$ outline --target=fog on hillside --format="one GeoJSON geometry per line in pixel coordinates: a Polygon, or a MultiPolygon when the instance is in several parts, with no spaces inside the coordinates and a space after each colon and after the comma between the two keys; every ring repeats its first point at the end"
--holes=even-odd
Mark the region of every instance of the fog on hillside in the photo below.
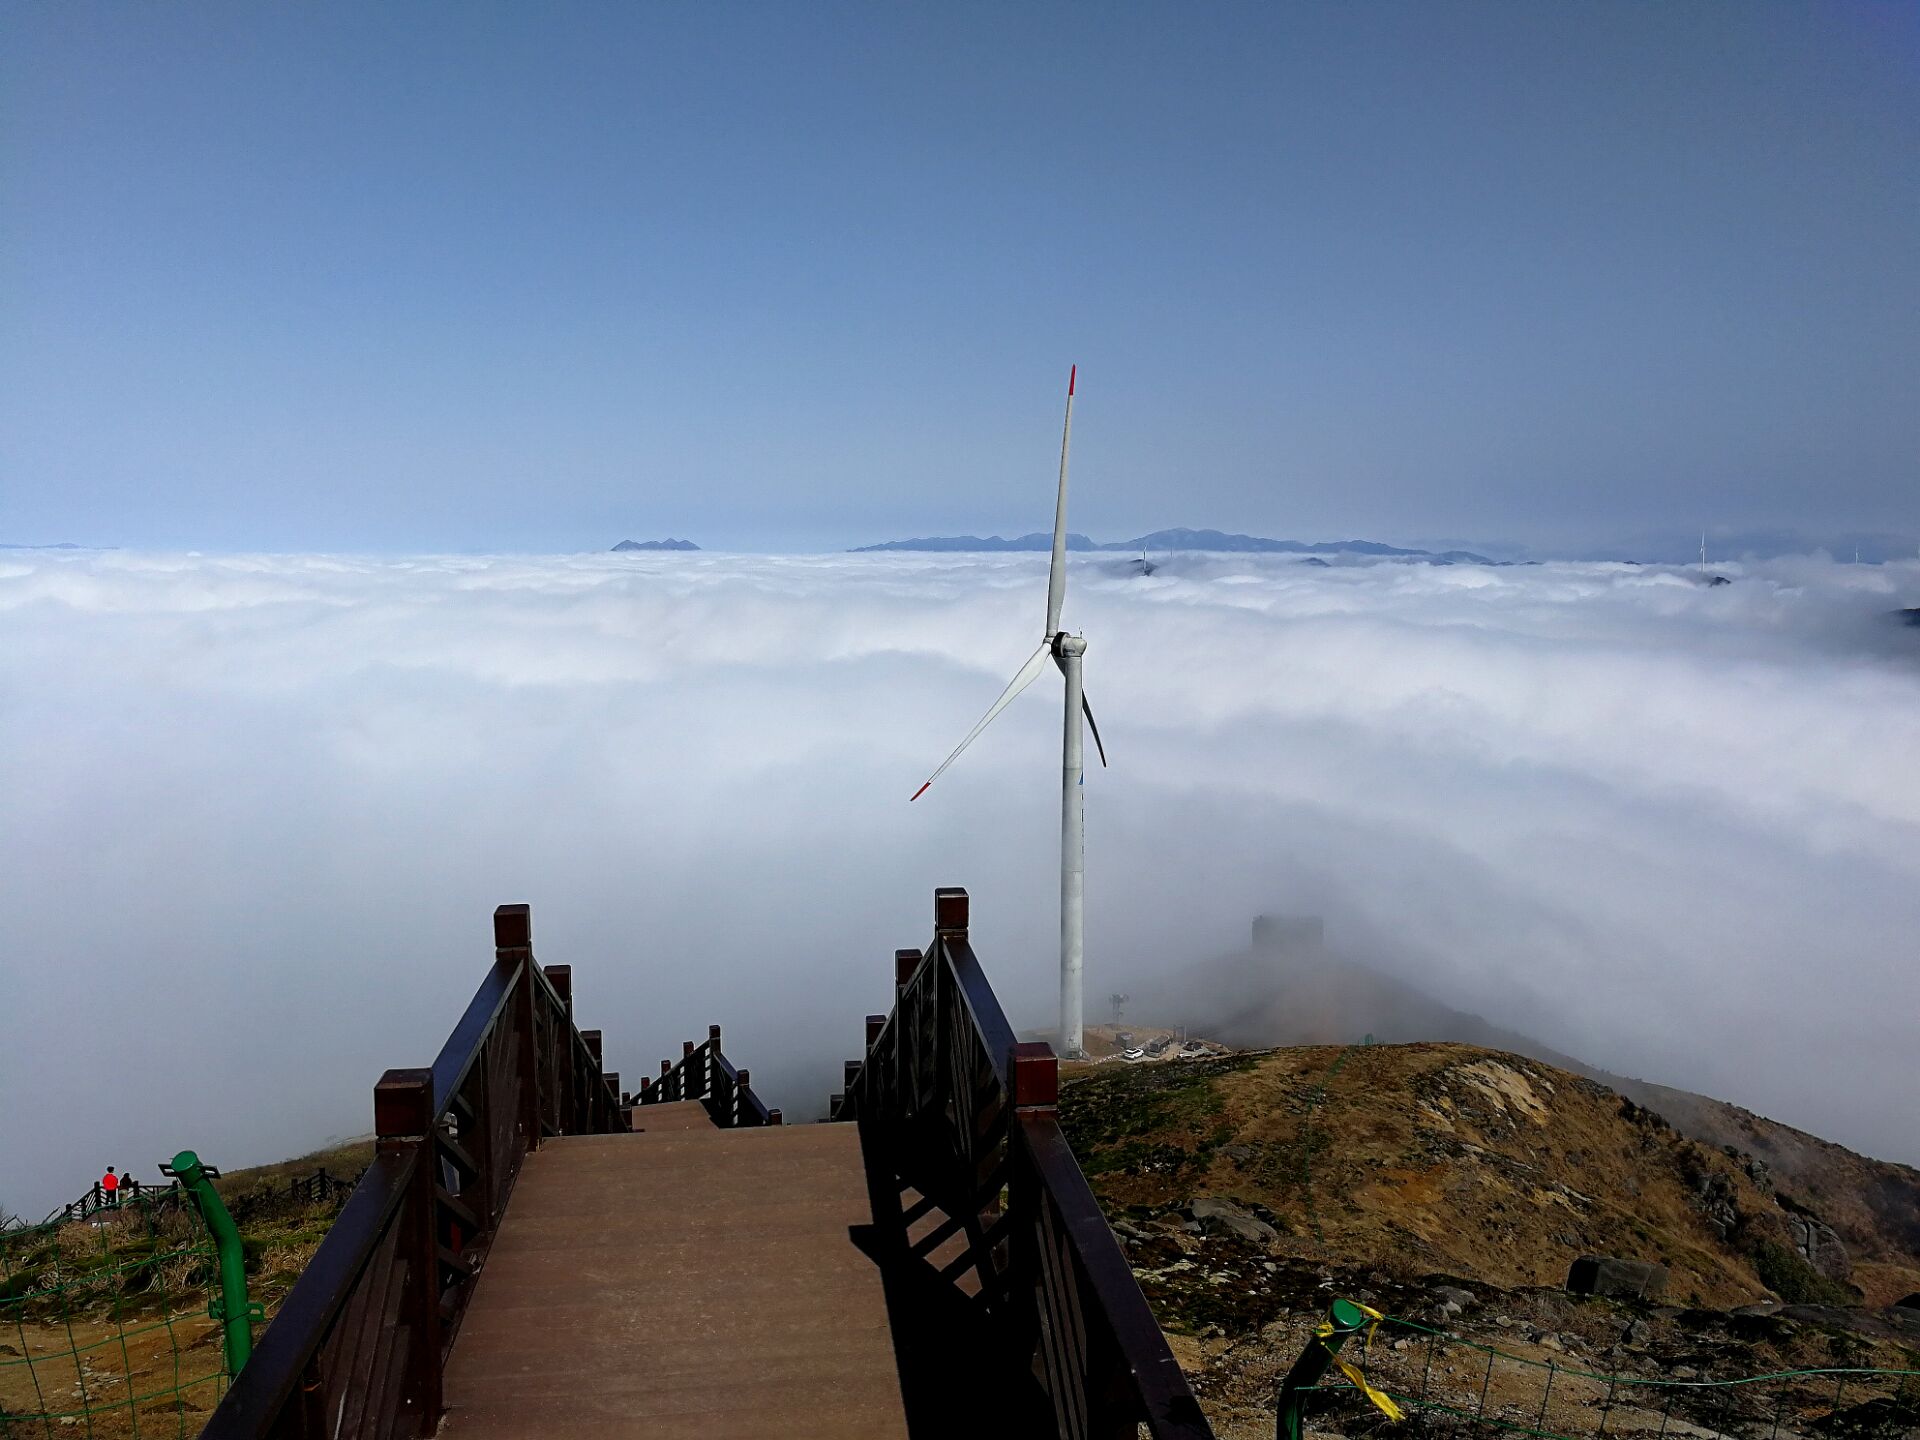
{"type": "MultiPolygon", "coordinates": [[[[540,959],[573,964],[581,1019],[606,1031],[610,1064],[635,1077],[714,1020],[774,1104],[810,1118],[861,1041],[860,1016],[889,1004],[892,949],[926,940],[934,885],[971,889],[977,953],[1022,1027],[1052,1023],[1057,907],[1059,687],[1050,672],[918,803],[906,802],[1039,639],[1045,556],[356,558],[14,553],[0,561],[0,891],[7,927],[0,1019],[0,1202],[35,1218],[113,1164],[142,1172],[186,1145],[228,1166],[276,1158],[368,1127],[370,1085],[385,1066],[427,1064],[488,964],[492,906],[530,901],[540,959]]],[[[1920,565],[1850,566],[1800,558],[1725,569],[1735,583],[1710,588],[1684,570],[1595,564],[1306,566],[1291,558],[1167,556],[1149,577],[1096,557],[1075,563],[1066,620],[1088,634],[1087,683],[1113,767],[1087,777],[1088,1002],[1244,945],[1256,913],[1321,916],[1329,943],[1436,998],[1601,1066],[1719,1095],[1874,1154],[1920,1162],[1914,937],[1920,928],[1920,636],[1886,617],[1920,601],[1920,565]]]]}

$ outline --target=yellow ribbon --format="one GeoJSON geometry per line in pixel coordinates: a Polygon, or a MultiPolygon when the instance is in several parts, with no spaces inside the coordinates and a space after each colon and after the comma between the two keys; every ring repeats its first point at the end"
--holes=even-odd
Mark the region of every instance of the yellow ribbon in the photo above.
{"type": "MultiPolygon", "coordinates": [[[[1327,1349],[1334,1363],[1358,1390],[1362,1392],[1389,1420],[1397,1422],[1405,1418],[1402,1409],[1391,1397],[1370,1385],[1359,1370],[1330,1345],[1327,1349]]],[[[1381,1312],[1358,1302],[1348,1302],[1371,1319],[1362,1345],[1369,1345],[1378,1323],[1385,1318],[1381,1312]]],[[[1315,1333],[1323,1342],[1335,1332],[1331,1319],[1320,1321],[1315,1333]]]]}

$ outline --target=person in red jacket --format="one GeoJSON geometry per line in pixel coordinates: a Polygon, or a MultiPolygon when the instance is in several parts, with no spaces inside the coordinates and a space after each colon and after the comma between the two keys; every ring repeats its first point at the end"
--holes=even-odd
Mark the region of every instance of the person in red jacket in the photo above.
{"type": "Polygon", "coordinates": [[[119,1180],[114,1167],[109,1166],[99,1183],[104,1205],[111,1207],[116,1205],[119,1185],[119,1180]]]}

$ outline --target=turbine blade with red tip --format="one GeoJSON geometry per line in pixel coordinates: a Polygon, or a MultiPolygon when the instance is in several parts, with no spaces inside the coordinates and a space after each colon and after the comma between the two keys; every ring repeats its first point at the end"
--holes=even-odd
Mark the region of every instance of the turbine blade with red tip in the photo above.
{"type": "Polygon", "coordinates": [[[927,789],[958,757],[999,713],[1041,673],[1050,652],[1050,642],[1043,642],[1015,676],[1000,696],[954,750],[910,799],[917,800],[927,789]]]}

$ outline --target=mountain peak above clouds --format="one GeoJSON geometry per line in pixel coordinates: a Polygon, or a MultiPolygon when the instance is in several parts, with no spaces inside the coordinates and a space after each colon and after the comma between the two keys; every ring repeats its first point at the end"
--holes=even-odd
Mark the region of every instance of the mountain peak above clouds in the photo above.
{"type": "MultiPolygon", "coordinates": [[[[1218,530],[1177,527],[1155,531],[1128,540],[1098,543],[1083,535],[1069,533],[1066,547],[1071,551],[1186,551],[1216,553],[1274,553],[1312,555],[1345,554],[1381,558],[1413,559],[1436,564],[1493,564],[1502,563],[1468,550],[1435,551],[1394,546],[1367,540],[1305,542],[1223,532],[1218,530]]],[[[898,540],[857,547],[853,553],[884,551],[967,552],[1049,551],[1052,537],[1048,532],[1034,532],[1011,539],[966,535],[898,540]]]]}

